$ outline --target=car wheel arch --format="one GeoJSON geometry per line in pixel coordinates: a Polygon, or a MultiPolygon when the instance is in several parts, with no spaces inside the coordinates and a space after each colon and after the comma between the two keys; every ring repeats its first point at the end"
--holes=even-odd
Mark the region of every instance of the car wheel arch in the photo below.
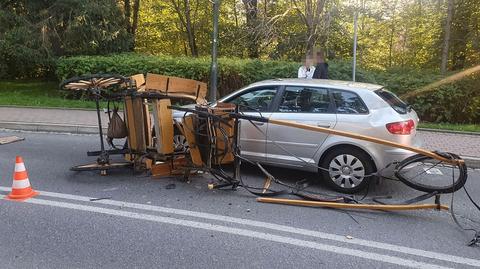
{"type": "Polygon", "coordinates": [[[378,171],[376,159],[372,157],[372,154],[365,149],[357,145],[346,143],[339,143],[341,144],[336,144],[326,149],[322,152],[318,162],[319,167],[320,166],[328,154],[333,151],[340,148],[352,148],[361,151],[367,155],[370,159],[372,162],[374,171],[378,171]]]}

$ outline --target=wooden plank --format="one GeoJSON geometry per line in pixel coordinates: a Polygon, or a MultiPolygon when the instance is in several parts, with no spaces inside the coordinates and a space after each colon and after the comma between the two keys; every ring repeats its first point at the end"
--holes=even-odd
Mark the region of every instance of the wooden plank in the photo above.
{"type": "Polygon", "coordinates": [[[189,150],[192,161],[192,163],[196,166],[203,166],[204,164],[201,157],[200,151],[197,145],[196,144],[195,134],[194,132],[193,115],[188,115],[183,118],[182,131],[189,145],[189,150]]]}
{"type": "Polygon", "coordinates": [[[144,123],[143,103],[141,98],[133,98],[129,96],[125,96],[125,109],[126,121],[128,133],[128,138],[129,148],[134,151],[145,152],[146,148],[145,132],[144,123]]]}
{"type": "Polygon", "coordinates": [[[207,92],[207,84],[199,81],[188,79],[170,76],[166,76],[157,74],[148,73],[146,78],[145,85],[145,89],[148,91],[156,91],[164,93],[177,97],[192,99],[197,101],[197,103],[204,103],[207,92]]]}
{"type": "Polygon", "coordinates": [[[0,145],[2,145],[16,142],[18,141],[22,141],[26,139],[24,138],[23,138],[15,136],[7,136],[5,137],[0,137],[0,145]]]}
{"type": "Polygon", "coordinates": [[[146,77],[145,86],[146,91],[153,91],[166,92],[167,88],[167,81],[169,77],[157,74],[148,73],[146,77]]]}
{"type": "Polygon", "coordinates": [[[267,122],[274,124],[285,126],[293,127],[302,129],[325,133],[347,137],[361,140],[375,143],[383,145],[407,150],[424,155],[443,162],[454,164],[463,164],[465,160],[453,160],[445,158],[433,152],[429,151],[419,148],[409,146],[373,137],[361,135],[344,131],[336,130],[304,124],[289,121],[281,120],[273,120],[271,119],[267,122]]]}
{"type": "Polygon", "coordinates": [[[147,148],[154,145],[153,144],[152,129],[151,115],[149,111],[149,107],[147,103],[144,103],[143,106],[143,110],[144,118],[143,116],[144,122],[144,128],[145,132],[146,146],[147,148]]]}
{"type": "Polygon", "coordinates": [[[377,210],[400,211],[410,210],[433,209],[442,209],[448,211],[449,207],[445,205],[435,204],[421,204],[399,205],[392,205],[370,204],[352,204],[333,202],[324,202],[292,199],[274,198],[261,197],[257,198],[258,203],[259,202],[281,204],[315,207],[339,208],[346,209],[358,209],[377,210]]]}
{"type": "Polygon", "coordinates": [[[151,171],[152,177],[159,177],[170,176],[171,174],[172,168],[170,163],[168,162],[163,162],[161,163],[152,164],[151,167],[151,171]]]}
{"type": "Polygon", "coordinates": [[[154,100],[153,103],[154,126],[155,126],[157,152],[161,154],[169,154],[174,152],[173,137],[174,133],[173,126],[173,115],[172,110],[168,108],[171,104],[170,99],[161,99],[159,100],[154,100]]]}
{"type": "Polygon", "coordinates": [[[145,78],[143,74],[135,74],[137,75],[133,75],[129,78],[135,82],[135,85],[137,89],[137,91],[144,91],[145,89],[145,82],[146,84],[145,78]]]}

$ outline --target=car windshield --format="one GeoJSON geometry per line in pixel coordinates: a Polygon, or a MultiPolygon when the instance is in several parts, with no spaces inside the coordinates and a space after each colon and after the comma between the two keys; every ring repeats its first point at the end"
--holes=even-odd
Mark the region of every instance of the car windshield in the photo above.
{"type": "Polygon", "coordinates": [[[393,93],[383,88],[382,89],[376,90],[375,93],[379,96],[391,106],[394,110],[400,114],[405,114],[409,112],[410,108],[408,104],[403,101],[393,93]]]}

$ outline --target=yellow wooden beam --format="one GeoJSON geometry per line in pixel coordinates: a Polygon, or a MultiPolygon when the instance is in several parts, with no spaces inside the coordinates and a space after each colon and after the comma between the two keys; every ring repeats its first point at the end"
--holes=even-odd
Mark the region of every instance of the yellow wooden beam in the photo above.
{"type": "Polygon", "coordinates": [[[362,209],[373,210],[396,211],[414,210],[429,209],[438,209],[449,210],[449,207],[445,205],[429,204],[422,204],[400,205],[392,205],[370,204],[352,204],[333,202],[324,202],[316,201],[300,200],[292,199],[274,198],[260,197],[256,199],[258,202],[279,204],[294,205],[298,206],[321,207],[333,208],[350,209],[362,209]]]}

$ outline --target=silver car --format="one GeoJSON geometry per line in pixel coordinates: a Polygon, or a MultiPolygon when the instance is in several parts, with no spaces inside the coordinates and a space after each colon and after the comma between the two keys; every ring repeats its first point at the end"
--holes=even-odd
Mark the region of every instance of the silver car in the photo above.
{"type": "MultiPolygon", "coordinates": [[[[415,140],[416,128],[419,120],[416,112],[396,96],[380,85],[332,80],[277,79],[263,81],[251,84],[222,98],[218,102],[234,103],[240,106],[240,110],[245,114],[265,117],[277,120],[285,120],[360,134],[379,138],[408,145],[419,145],[415,140]]],[[[251,160],[274,166],[285,167],[319,173],[319,179],[325,180],[333,189],[347,193],[354,193],[367,186],[372,174],[376,172],[384,176],[392,176],[394,164],[414,154],[409,151],[345,137],[287,127],[269,123],[251,122],[242,119],[241,126],[241,155],[251,160]]]]}

